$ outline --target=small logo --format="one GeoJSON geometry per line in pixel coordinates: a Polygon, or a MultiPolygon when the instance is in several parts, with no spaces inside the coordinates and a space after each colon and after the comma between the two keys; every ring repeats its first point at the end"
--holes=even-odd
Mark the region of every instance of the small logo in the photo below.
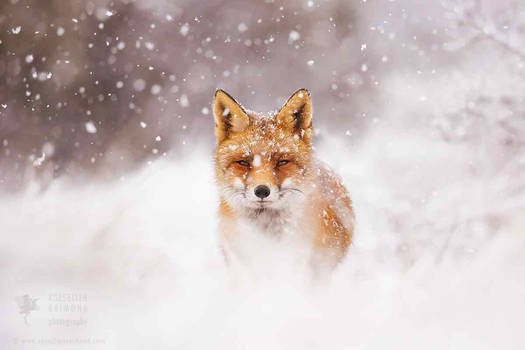
{"type": "Polygon", "coordinates": [[[24,320],[26,325],[28,325],[28,321],[27,319],[30,313],[35,310],[38,310],[38,306],[36,303],[37,299],[36,298],[32,298],[28,295],[26,294],[22,296],[20,296],[15,298],[16,302],[18,305],[20,310],[20,314],[24,315],[24,320]]]}

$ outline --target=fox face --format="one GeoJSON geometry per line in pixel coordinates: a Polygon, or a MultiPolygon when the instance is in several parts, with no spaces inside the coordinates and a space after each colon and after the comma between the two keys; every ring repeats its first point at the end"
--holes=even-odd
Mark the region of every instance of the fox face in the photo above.
{"type": "Polygon", "coordinates": [[[311,141],[312,131],[310,94],[305,90],[300,90],[293,94],[279,112],[260,115],[246,110],[224,91],[218,90],[215,95],[214,106],[215,133],[218,143],[215,156],[215,163],[217,183],[222,197],[228,205],[237,210],[252,212],[275,211],[293,207],[293,204],[300,204],[305,198],[307,193],[312,159],[311,141]]]}

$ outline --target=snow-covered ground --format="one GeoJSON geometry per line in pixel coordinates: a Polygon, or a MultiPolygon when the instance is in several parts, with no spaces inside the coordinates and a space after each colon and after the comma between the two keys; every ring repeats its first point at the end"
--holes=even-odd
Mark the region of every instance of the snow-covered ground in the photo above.
{"type": "Polygon", "coordinates": [[[0,245],[3,311],[0,316],[4,348],[36,348],[23,342],[33,339],[54,343],[71,339],[103,340],[104,345],[82,345],[88,348],[268,349],[429,348],[521,349],[525,344],[522,322],[525,311],[525,220],[523,199],[518,203],[496,201],[491,192],[495,179],[465,177],[465,159],[474,150],[437,141],[423,140],[419,134],[397,134],[391,140],[382,128],[358,149],[346,149],[341,140],[326,138],[315,151],[341,174],[354,199],[358,224],[355,242],[346,259],[329,280],[313,283],[307,276],[279,268],[280,261],[268,261],[268,271],[251,276],[234,276],[225,268],[217,244],[215,229],[216,194],[213,181],[211,150],[198,147],[177,162],[160,160],[124,179],[110,183],[71,184],[65,178],[43,193],[11,196],[0,199],[0,245]],[[53,306],[67,304],[53,299],[55,294],[86,295],[82,312],[53,312],[53,306]],[[30,312],[26,326],[15,299],[24,294],[37,299],[38,309],[30,312]],[[51,319],[82,319],[88,322],[81,326],[50,326],[51,319]]]}

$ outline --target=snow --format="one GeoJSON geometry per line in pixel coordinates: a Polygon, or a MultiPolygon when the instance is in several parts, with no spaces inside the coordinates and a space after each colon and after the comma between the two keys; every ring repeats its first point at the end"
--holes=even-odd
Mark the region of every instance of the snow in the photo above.
{"type": "MultiPolygon", "coordinates": [[[[58,291],[80,291],[88,294],[90,312],[85,315],[90,333],[104,338],[114,347],[143,348],[146,342],[130,331],[138,328],[158,335],[147,340],[150,347],[158,348],[191,344],[193,348],[231,348],[234,343],[257,349],[277,348],[283,344],[295,348],[423,348],[440,349],[450,347],[473,348],[520,348],[521,316],[525,310],[522,294],[525,280],[523,254],[524,237],[519,232],[523,218],[500,227],[501,235],[483,240],[475,253],[458,254],[450,251],[438,259],[431,245],[420,251],[416,260],[407,265],[401,253],[393,250],[397,239],[387,228],[388,217],[383,214],[386,196],[393,194],[389,184],[378,178],[363,178],[361,173],[380,174],[381,164],[370,161],[376,143],[371,141],[351,163],[337,161],[343,154],[328,153],[335,146],[344,147],[336,142],[323,145],[318,149],[343,177],[353,195],[358,217],[357,235],[348,257],[331,279],[316,283],[308,282],[308,276],[286,268],[287,261],[269,260],[265,269],[255,272],[229,271],[224,267],[215,232],[216,196],[212,179],[213,171],[208,149],[198,150],[175,162],[157,162],[123,181],[106,185],[88,183],[76,188],[61,180],[43,195],[0,199],[0,217],[6,230],[18,233],[17,241],[2,235],[2,253],[18,251],[3,268],[4,287],[10,295],[24,290],[42,298],[40,304],[45,307],[47,294],[58,291]],[[48,271],[60,271],[51,282],[38,277],[48,271]],[[34,219],[21,221],[9,214],[21,211],[34,219]],[[32,257],[36,254],[44,264],[35,267],[32,257]],[[34,235],[34,222],[39,222],[38,235],[34,235]],[[70,268],[62,269],[67,261],[70,268]]],[[[0,318],[10,335],[21,336],[27,331],[12,302],[0,318]]],[[[437,232],[421,226],[419,235],[434,241],[437,232]]],[[[33,331],[40,330],[37,312],[31,321],[33,331]]],[[[447,209],[452,215],[454,206],[447,209]]]]}
{"type": "Polygon", "coordinates": [[[179,32],[182,36],[186,36],[188,34],[189,30],[189,25],[190,24],[186,23],[184,24],[180,27],[180,31],[179,32]]]}
{"type": "Polygon", "coordinates": [[[261,156],[258,154],[257,153],[254,157],[253,162],[253,166],[256,167],[260,167],[261,165],[261,156]]]}
{"type": "Polygon", "coordinates": [[[45,142],[42,147],[42,153],[43,153],[47,156],[51,156],[53,155],[55,151],[55,147],[53,143],[49,142],[45,142]]]}
{"type": "Polygon", "coordinates": [[[238,31],[242,33],[246,31],[247,31],[248,27],[247,26],[244,22],[240,22],[242,23],[239,23],[238,28],[237,26],[238,31]]]}
{"type": "Polygon", "coordinates": [[[97,132],[97,128],[93,121],[89,121],[85,123],[85,128],[88,133],[93,134],[97,132]]]}
{"type": "Polygon", "coordinates": [[[292,43],[300,39],[300,33],[294,30],[293,30],[289,32],[288,42],[291,43],[292,43]]]}
{"type": "Polygon", "coordinates": [[[98,21],[104,21],[106,20],[110,17],[113,16],[113,12],[110,10],[106,8],[102,7],[98,7],[97,9],[96,7],[95,15],[98,21]]]}
{"type": "Polygon", "coordinates": [[[160,85],[156,84],[154,84],[153,86],[152,84],[151,90],[151,94],[156,95],[157,95],[162,91],[162,87],[160,85]]]}
{"type": "Polygon", "coordinates": [[[145,80],[140,78],[141,79],[138,79],[133,82],[133,86],[134,90],[139,92],[144,90],[146,86],[146,84],[145,80]]]}
{"type": "Polygon", "coordinates": [[[155,47],[154,43],[150,42],[145,42],[144,44],[147,49],[151,51],[152,49],[153,51],[155,47]]]}
{"type": "Polygon", "coordinates": [[[186,94],[182,94],[180,98],[180,105],[183,107],[188,107],[189,105],[189,100],[187,95],[186,94]]]}
{"type": "Polygon", "coordinates": [[[40,157],[36,158],[33,162],[33,166],[38,167],[42,165],[46,158],[46,154],[44,153],[42,153],[40,157]]]}

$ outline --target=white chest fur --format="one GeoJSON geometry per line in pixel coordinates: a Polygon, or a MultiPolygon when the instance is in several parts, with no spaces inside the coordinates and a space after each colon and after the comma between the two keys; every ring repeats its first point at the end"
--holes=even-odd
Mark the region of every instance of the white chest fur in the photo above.
{"type": "Polygon", "coordinates": [[[293,234],[296,230],[298,225],[297,217],[290,212],[285,210],[253,210],[248,212],[246,216],[242,218],[243,224],[249,226],[253,229],[257,230],[260,234],[269,236],[275,238],[282,238],[287,235],[293,234]]]}
{"type": "Polygon", "coordinates": [[[311,247],[310,240],[311,235],[301,226],[301,222],[302,212],[278,211],[265,210],[258,212],[252,212],[239,219],[239,225],[240,231],[238,243],[239,252],[242,256],[241,259],[253,267],[263,267],[267,269],[269,264],[275,267],[284,265],[288,266],[307,263],[311,247]]]}

